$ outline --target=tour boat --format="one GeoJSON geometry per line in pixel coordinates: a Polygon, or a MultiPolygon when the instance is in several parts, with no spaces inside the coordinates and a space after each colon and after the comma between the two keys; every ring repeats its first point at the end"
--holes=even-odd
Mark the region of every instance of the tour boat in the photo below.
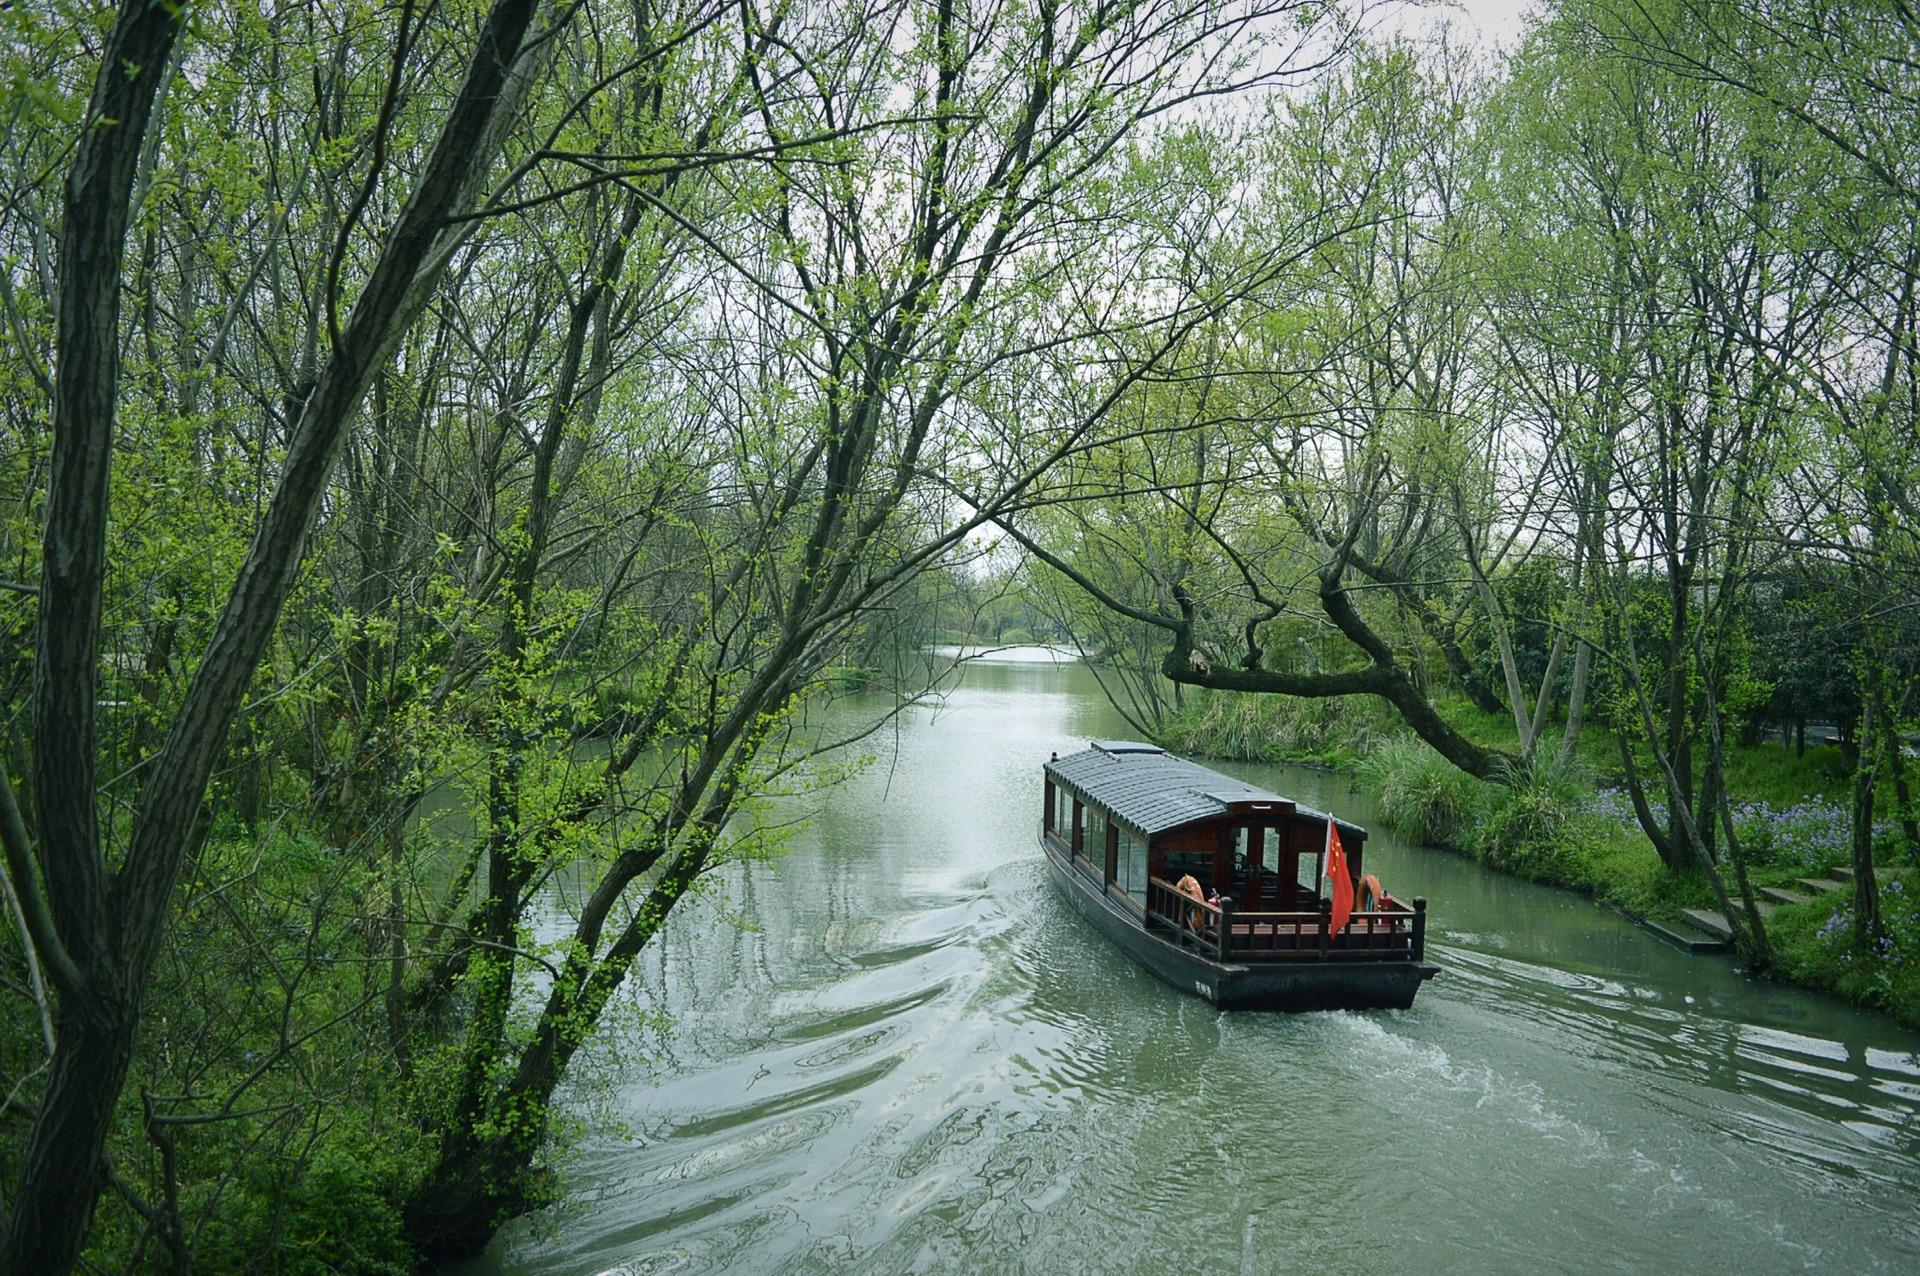
{"type": "Polygon", "coordinates": [[[1080,913],[1143,966],[1174,987],[1200,995],[1221,1007],[1289,1011],[1410,1007],[1420,984],[1439,972],[1424,959],[1425,899],[1401,903],[1362,874],[1366,830],[1143,743],[1097,741],[1084,751],[1052,759],[1045,765],[1042,846],[1053,880],[1080,913]],[[1329,859],[1357,889],[1364,880],[1378,898],[1362,899],[1341,923],[1334,910],[1353,898],[1337,885],[1321,896],[1329,859]]]}

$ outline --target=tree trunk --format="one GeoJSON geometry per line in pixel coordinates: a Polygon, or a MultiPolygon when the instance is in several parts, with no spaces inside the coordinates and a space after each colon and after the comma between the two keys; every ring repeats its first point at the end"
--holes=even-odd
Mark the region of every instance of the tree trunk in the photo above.
{"type": "Polygon", "coordinates": [[[1197,660],[1192,640],[1197,605],[1191,597],[1175,598],[1182,614],[1178,619],[1132,607],[1114,598],[1073,565],[1045,548],[1008,520],[996,523],[1039,560],[1073,581],[1111,611],[1167,632],[1173,641],[1161,661],[1160,672],[1174,683],[1217,689],[1321,698],[1348,695],[1373,695],[1392,703],[1412,730],[1455,766],[1480,779],[1499,780],[1515,760],[1511,755],[1481,747],[1455,730],[1427,701],[1385,641],[1377,635],[1351,604],[1336,561],[1320,572],[1319,597],[1323,612],[1372,662],[1365,668],[1327,673],[1289,673],[1267,669],[1251,661],[1247,667],[1235,668],[1197,660]]]}
{"type": "Polygon", "coordinates": [[[1892,711],[1891,699],[1882,685],[1879,701],[1880,726],[1883,749],[1889,774],[1894,784],[1897,813],[1908,857],[1920,864],[1920,813],[1916,813],[1897,721],[1892,711]]]}
{"type": "MultiPolygon", "coordinates": [[[[504,1221],[530,1204],[532,1162],[546,1135],[550,1098],[569,1061],[636,959],[707,864],[745,776],[743,760],[756,755],[766,723],[757,706],[783,702],[793,689],[790,665],[783,676],[763,675],[726,722],[714,732],[650,839],[622,854],[598,882],[583,907],[564,966],[550,988],[531,1043],[518,1056],[511,1079],[480,1096],[477,1120],[459,1114],[444,1131],[440,1155],[405,1211],[409,1238],[426,1253],[451,1257],[479,1253],[504,1221]],[[597,955],[606,922],[628,887],[676,848],[678,853],[604,954],[597,955]]],[[[474,1040],[469,1031],[468,1054],[498,1058],[504,1035],[491,1042],[474,1040]]]]}
{"type": "Polygon", "coordinates": [[[1545,728],[1553,697],[1553,689],[1564,657],[1565,635],[1562,631],[1556,633],[1547,664],[1536,694],[1529,736],[1530,748],[1536,748],[1545,728]]]}
{"type": "Polygon", "coordinates": [[[1457,684],[1478,710],[1489,715],[1499,715],[1507,712],[1507,706],[1496,692],[1472,665],[1453,634],[1449,632],[1445,634],[1434,634],[1435,640],[1457,684]]]}
{"type": "Polygon", "coordinates": [[[1694,798],[1694,783],[1689,725],[1690,644],[1688,638],[1690,588],[1688,573],[1673,571],[1670,580],[1672,612],[1667,647],[1669,661],[1666,706],[1666,757],[1680,796],[1670,798],[1668,839],[1677,848],[1687,845],[1684,808],[1689,808],[1694,798]]]}
{"type": "MultiPolygon", "coordinates": [[[[1720,796],[1719,790],[1720,776],[1718,767],[1710,761],[1700,781],[1698,803],[1696,807],[1695,822],[1700,831],[1702,843],[1710,858],[1718,860],[1716,829],[1718,822],[1715,818],[1720,796]]],[[[1709,706],[1701,716],[1712,715],[1716,711],[1709,706]]],[[[1717,723],[1709,722],[1710,730],[1717,732],[1717,723]]]]}
{"type": "Polygon", "coordinates": [[[1567,719],[1559,754],[1560,765],[1569,767],[1577,757],[1578,745],[1584,722],[1584,703],[1590,675],[1592,648],[1589,643],[1580,640],[1576,654],[1567,707],[1567,719]]]}
{"type": "MultiPolygon", "coordinates": [[[[125,0],[107,38],[66,186],[61,239],[53,450],[45,522],[34,684],[34,795],[40,819],[38,844],[57,953],[41,953],[50,968],[73,970],[79,978],[61,987],[50,1077],[28,1136],[25,1172],[0,1241],[0,1272],[57,1274],[70,1270],[84,1243],[100,1181],[99,1160],[130,1063],[144,972],[123,980],[119,931],[110,920],[115,890],[103,852],[95,792],[96,712],[110,468],[119,384],[121,272],[137,167],[158,91],[172,68],[171,52],[182,29],[181,10],[140,0],[125,0]]],[[[41,889],[30,877],[14,884],[21,895],[41,889]]]]}
{"type": "Polygon", "coordinates": [[[1532,761],[1535,745],[1524,689],[1521,685],[1505,614],[1480,568],[1469,543],[1469,561],[1475,588],[1493,630],[1510,709],[1523,764],[1532,761]]]}
{"type": "Polygon", "coordinates": [[[0,1251],[0,1271],[58,1274],[70,1269],[84,1241],[100,1179],[100,1158],[129,1065],[142,999],[171,914],[173,890],[192,845],[210,775],[293,582],[342,433],[401,329],[425,304],[444,264],[446,221],[489,156],[508,77],[534,14],[533,0],[498,0],[484,23],[464,81],[413,195],[384,245],[313,391],[306,398],[272,498],[142,790],[120,868],[109,873],[100,833],[94,781],[95,713],[109,477],[119,379],[119,294],[132,182],[158,84],[181,26],[181,6],[126,0],[103,49],[94,94],[69,178],[62,236],[54,453],[46,522],[35,694],[35,795],[42,815],[38,843],[62,959],[79,977],[61,990],[61,1024],[48,1086],[29,1132],[26,1171],[0,1251]]]}
{"type": "MultiPolygon", "coordinates": [[[[1269,670],[1196,665],[1189,630],[1177,629],[1174,644],[1163,659],[1161,672],[1173,682],[1218,689],[1322,698],[1341,695],[1373,695],[1389,702],[1409,727],[1454,766],[1480,779],[1500,780],[1514,760],[1510,755],[1481,747],[1457,731],[1418,691],[1390,648],[1355,611],[1336,573],[1323,576],[1319,594],[1323,609],[1341,631],[1372,659],[1371,667],[1344,672],[1292,674],[1269,670]]],[[[1183,600],[1183,608],[1192,608],[1191,600],[1183,600]]]]}
{"type": "Polygon", "coordinates": [[[1772,970],[1770,946],[1763,919],[1748,874],[1725,785],[1724,740],[1719,724],[1720,709],[1714,685],[1709,680],[1705,696],[1710,750],[1708,762],[1707,788],[1715,795],[1714,811],[1709,812],[1709,819],[1717,813],[1725,836],[1728,853],[1734,867],[1747,936],[1743,954],[1753,969],[1763,973],[1772,970]]]}
{"type": "Polygon", "coordinates": [[[123,990],[95,998],[95,1004],[70,1012],[63,1006],[55,1027],[61,1048],[54,1055],[51,1076],[26,1151],[26,1190],[15,1201],[0,1269],[10,1273],[59,1273],[71,1268],[85,1240],[101,1178],[99,1152],[114,1121],[116,1102],[130,1067],[137,1012],[123,990]]]}
{"type": "Polygon", "coordinates": [[[1637,820],[1666,867],[1673,872],[1683,872],[1691,861],[1682,844],[1677,844],[1671,839],[1668,829],[1662,827],[1652,811],[1639,775],[1629,738],[1625,731],[1617,732],[1617,741],[1621,757],[1623,773],[1637,820]]]}
{"type": "Polygon", "coordinates": [[[1874,745],[1877,732],[1876,715],[1873,708],[1878,691],[1878,657],[1862,651],[1862,712],[1851,824],[1851,865],[1853,870],[1854,946],[1865,950],[1881,933],[1877,885],[1872,856],[1872,840],[1878,759],[1874,745]]]}

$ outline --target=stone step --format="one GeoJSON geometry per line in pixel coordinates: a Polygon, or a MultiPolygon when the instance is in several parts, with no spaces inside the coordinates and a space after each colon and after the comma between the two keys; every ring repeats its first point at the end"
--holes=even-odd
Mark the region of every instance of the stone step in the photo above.
{"type": "Polygon", "coordinates": [[[1798,884],[1814,894],[1826,893],[1845,889],[1848,884],[1829,878],[1818,878],[1805,877],[1794,879],[1798,884]]]}
{"type": "MultiPolygon", "coordinates": [[[[1849,865],[1830,870],[1828,876],[1848,888],[1852,886],[1856,877],[1854,869],[1849,865]]],[[[1875,865],[1876,881],[1882,884],[1899,876],[1901,870],[1897,866],[1875,865]]]]}
{"type": "Polygon", "coordinates": [[[1764,899],[1777,904],[1792,905],[1807,903],[1813,898],[1809,895],[1778,886],[1761,887],[1759,893],[1764,899]]]}
{"type": "Polygon", "coordinates": [[[1732,930],[1725,917],[1717,911],[1700,909],[1682,909],[1682,916],[1687,923],[1722,941],[1732,941],[1732,930]]]}
{"type": "Polygon", "coordinates": [[[1729,948],[1728,942],[1724,939],[1708,935],[1685,923],[1667,923],[1652,919],[1639,919],[1643,926],[1664,941],[1687,952],[1697,954],[1726,952],[1729,948]]]}

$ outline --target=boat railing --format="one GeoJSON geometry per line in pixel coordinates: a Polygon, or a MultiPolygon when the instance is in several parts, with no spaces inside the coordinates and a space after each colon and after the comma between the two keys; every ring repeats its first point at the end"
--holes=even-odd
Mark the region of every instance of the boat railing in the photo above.
{"type": "Polygon", "coordinates": [[[1353,912],[1341,932],[1332,932],[1330,907],[1325,904],[1311,912],[1238,912],[1227,905],[1231,915],[1229,953],[1235,959],[1282,958],[1325,954],[1347,960],[1423,960],[1424,942],[1424,900],[1417,900],[1413,908],[1395,901],[1371,910],[1353,912]]]}
{"type": "Polygon", "coordinates": [[[1148,924],[1173,933],[1182,943],[1205,948],[1220,961],[1323,959],[1336,956],[1341,960],[1424,960],[1425,900],[1417,898],[1409,905],[1390,898],[1371,910],[1354,912],[1341,932],[1333,933],[1329,906],[1323,903],[1317,911],[1239,911],[1229,897],[1214,903],[1194,899],[1158,877],[1150,879],[1147,902],[1148,924]]]}
{"type": "Polygon", "coordinates": [[[1158,877],[1149,877],[1146,908],[1148,914],[1194,940],[1203,940],[1210,946],[1217,944],[1218,927],[1222,913],[1221,907],[1181,892],[1172,884],[1158,877]]]}

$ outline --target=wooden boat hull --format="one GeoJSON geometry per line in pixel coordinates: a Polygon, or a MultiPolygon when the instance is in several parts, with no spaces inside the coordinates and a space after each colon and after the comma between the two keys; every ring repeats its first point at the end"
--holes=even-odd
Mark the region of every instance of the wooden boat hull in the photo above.
{"type": "Polygon", "coordinates": [[[1410,1007],[1421,983],[1438,973],[1438,967],[1423,961],[1340,960],[1338,954],[1303,956],[1281,961],[1239,964],[1224,963],[1146,930],[1138,919],[1070,863],[1043,835],[1039,840],[1054,884],[1078,912],[1138,963],[1175,988],[1205,998],[1221,1008],[1292,1012],[1321,1010],[1404,1009],[1410,1007]]]}

